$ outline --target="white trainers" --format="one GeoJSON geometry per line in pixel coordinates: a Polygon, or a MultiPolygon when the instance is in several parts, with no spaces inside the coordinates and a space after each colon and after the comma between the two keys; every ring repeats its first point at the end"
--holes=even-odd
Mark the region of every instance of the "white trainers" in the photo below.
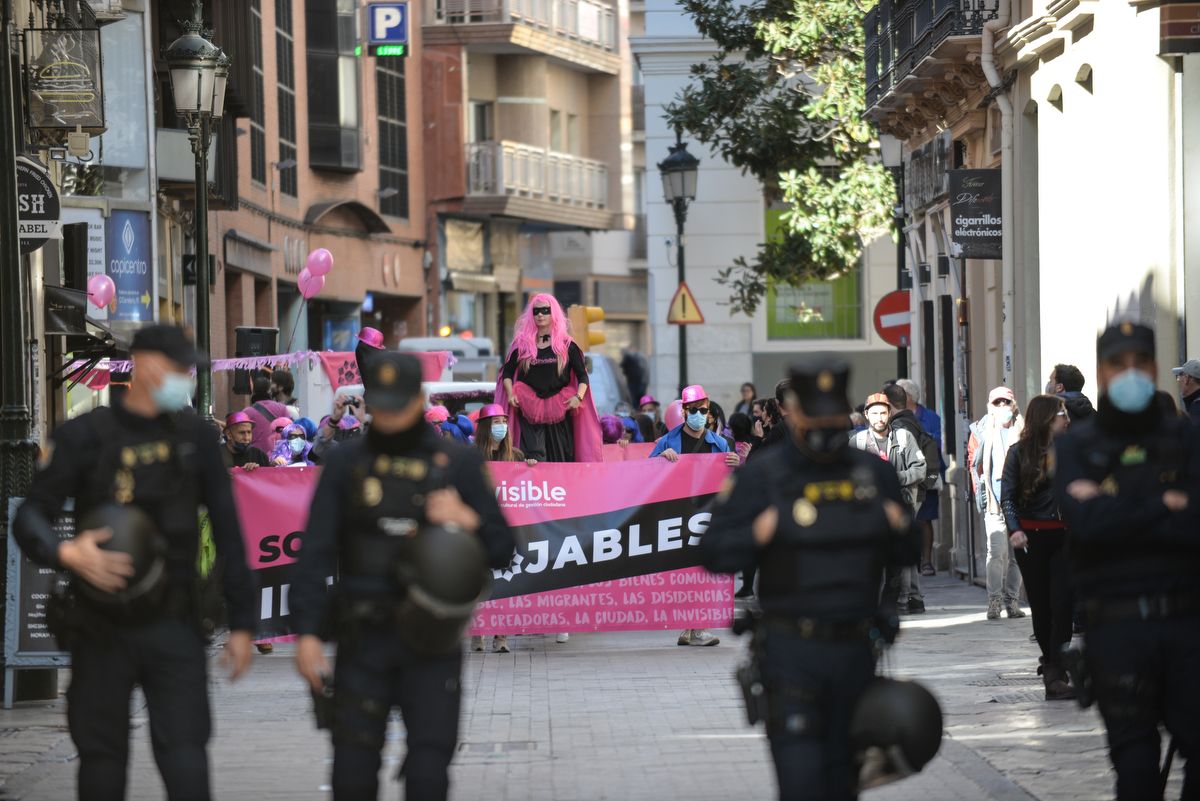
{"type": "Polygon", "coordinates": [[[701,630],[692,630],[690,644],[698,646],[715,646],[719,644],[719,638],[708,630],[705,629],[701,630]]]}
{"type": "Polygon", "coordinates": [[[509,649],[506,635],[497,635],[493,637],[492,646],[493,652],[500,653],[509,653],[509,649]]]}
{"type": "Polygon", "coordinates": [[[556,636],[556,643],[560,644],[564,644],[568,642],[570,637],[569,633],[561,633],[556,636]]]}
{"type": "Polygon", "coordinates": [[[682,631],[679,636],[677,641],[677,645],[682,646],[689,646],[692,642],[692,638],[693,630],[688,629],[682,631]]]}
{"type": "Polygon", "coordinates": [[[484,649],[483,636],[472,636],[470,644],[471,646],[471,650],[477,652],[482,652],[484,649]]]}

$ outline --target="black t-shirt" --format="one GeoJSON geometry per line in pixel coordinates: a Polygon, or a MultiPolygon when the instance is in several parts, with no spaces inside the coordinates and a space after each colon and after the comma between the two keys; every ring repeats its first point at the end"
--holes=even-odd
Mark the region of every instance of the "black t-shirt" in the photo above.
{"type": "Polygon", "coordinates": [[[558,372],[556,355],[551,347],[540,348],[535,358],[524,372],[520,372],[517,350],[511,353],[503,369],[502,377],[515,381],[521,381],[531,387],[540,398],[550,398],[557,394],[570,383],[570,376],[574,375],[579,384],[587,384],[588,380],[582,350],[573,342],[569,345],[566,366],[562,373],[558,372]]]}
{"type": "Polygon", "coordinates": [[[227,446],[223,446],[221,450],[222,458],[226,468],[241,467],[248,463],[253,463],[259,466],[269,466],[270,462],[266,454],[259,448],[251,446],[241,453],[234,453],[227,446]]]}
{"type": "Polygon", "coordinates": [[[708,454],[714,452],[714,446],[706,440],[705,436],[697,437],[693,437],[685,431],[681,433],[681,446],[683,454],[708,454]]]}

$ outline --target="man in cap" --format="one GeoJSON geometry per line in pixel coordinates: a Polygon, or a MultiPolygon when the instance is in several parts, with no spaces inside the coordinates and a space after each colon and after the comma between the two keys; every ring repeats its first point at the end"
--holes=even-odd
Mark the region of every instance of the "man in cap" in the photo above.
{"type": "Polygon", "coordinates": [[[1155,400],[1155,339],[1153,329],[1133,322],[1120,322],[1102,332],[1097,348],[1100,395],[1097,414],[1056,438],[1054,486],[1067,531],[1075,588],[1086,618],[1086,661],[1093,691],[1106,727],[1119,801],[1164,798],[1160,771],[1160,725],[1166,726],[1186,761],[1182,798],[1200,798],[1200,777],[1192,761],[1200,754],[1200,685],[1196,680],[1200,659],[1200,489],[1200,428],[1168,413],[1155,400]]]}
{"type": "Polygon", "coordinates": [[[1024,422],[1011,389],[1000,385],[989,392],[987,414],[971,426],[968,447],[968,461],[979,508],[982,513],[988,540],[986,564],[986,583],[989,601],[986,616],[988,620],[1000,619],[1002,611],[1010,618],[1020,618],[1026,616],[1019,604],[1021,577],[1009,538],[1007,527],[1000,505],[1003,466],[1009,449],[1018,442],[1024,422]]]}
{"type": "Polygon", "coordinates": [[[48,461],[38,473],[14,523],[14,533],[25,554],[36,563],[71,572],[73,591],[66,603],[58,604],[56,633],[72,654],[72,680],[67,694],[69,727],[79,754],[78,793],[80,799],[119,799],[125,797],[131,692],[140,684],[148,704],[152,749],[170,800],[210,798],[206,747],[211,731],[207,691],[207,660],[196,601],[199,506],[207,507],[224,576],[224,589],[231,632],[223,653],[233,679],[249,667],[252,634],[257,624],[257,595],[245,558],[241,532],[220,450],[209,425],[188,410],[194,385],[190,372],[200,357],[180,327],[154,324],[138,330],[131,343],[132,381],[121,401],[65,422],[53,432],[48,461]],[[76,522],[101,514],[117,518],[124,507],[136,507],[135,515],[148,520],[166,557],[162,580],[150,586],[128,584],[143,568],[127,553],[105,548],[108,539],[133,540],[135,532],[98,528],[78,530],[74,538],[63,540],[53,528],[67,498],[73,498],[76,522]]]}
{"type": "MultiPolygon", "coordinates": [[[[334,800],[377,798],[378,777],[390,708],[400,706],[407,732],[407,756],[402,770],[408,799],[445,799],[449,788],[448,767],[455,750],[458,731],[462,658],[461,646],[447,653],[421,654],[397,617],[412,583],[401,578],[411,564],[414,546],[429,527],[460,528],[477,536],[493,569],[509,565],[515,542],[498,507],[478,451],[441,438],[423,419],[424,402],[419,361],[411,355],[379,350],[366,365],[364,400],[373,420],[365,436],[345,442],[328,456],[316,490],[289,596],[293,627],[300,636],[296,646],[296,668],[316,692],[324,692],[330,675],[319,632],[337,631],[339,639],[334,686],[332,731],[334,750],[332,785],[334,800]],[[325,579],[337,574],[337,602],[332,609],[325,579]]],[[[484,571],[482,565],[462,564],[463,571],[484,571]]]]}
{"type": "Polygon", "coordinates": [[[253,429],[253,420],[247,412],[241,411],[227,415],[225,427],[225,446],[221,452],[223,462],[226,468],[239,467],[249,472],[259,467],[264,467],[270,464],[268,457],[263,451],[252,445],[253,429]]]}
{"type": "MultiPolygon", "coordinates": [[[[924,484],[929,466],[917,439],[909,428],[895,425],[892,416],[896,410],[893,401],[885,393],[875,393],[867,398],[864,409],[868,422],[868,430],[855,433],[850,440],[854,447],[872,454],[889,463],[895,470],[905,502],[915,517],[924,500],[924,484]]],[[[919,569],[914,565],[905,567],[901,573],[898,607],[901,612],[922,613],[926,611],[920,586],[919,569]]],[[[902,395],[904,390],[896,387],[902,395]]]]}
{"type": "Polygon", "coordinates": [[[1181,397],[1184,410],[1194,423],[1200,423],[1200,359],[1193,359],[1186,362],[1181,366],[1172,370],[1179,383],[1181,397]]]}
{"type": "MultiPolygon", "coordinates": [[[[684,422],[669,431],[658,440],[650,454],[650,458],[661,457],[670,462],[675,462],[683,455],[723,453],[727,464],[734,468],[740,465],[740,459],[736,452],[731,451],[725,438],[707,428],[709,412],[709,400],[703,387],[698,384],[685,387],[681,395],[684,422]]],[[[676,640],[678,645],[714,646],[719,644],[719,638],[707,629],[684,629],[676,640]]]]}
{"type": "Polygon", "coordinates": [[[754,688],[765,688],[765,708],[755,703],[751,718],[765,719],[781,799],[815,798],[838,801],[857,798],[857,772],[849,736],[850,720],[859,698],[873,680],[879,646],[893,641],[899,629],[896,607],[899,569],[916,561],[919,538],[894,469],[882,459],[849,446],[848,366],[842,361],[815,357],[793,366],[790,376],[788,438],[732,476],[720,494],[709,527],[700,544],[706,568],[729,573],[758,563],[761,618],[754,623],[754,666],[738,675],[748,698],[763,698],[754,688]]]}

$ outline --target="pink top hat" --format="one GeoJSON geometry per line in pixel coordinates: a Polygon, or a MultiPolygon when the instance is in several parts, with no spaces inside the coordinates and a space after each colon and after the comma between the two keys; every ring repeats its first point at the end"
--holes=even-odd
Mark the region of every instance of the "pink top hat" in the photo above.
{"type": "Polygon", "coordinates": [[[384,341],[383,334],[377,329],[370,327],[363,327],[357,335],[358,340],[368,346],[377,349],[384,349],[384,341]]]}
{"type": "Polygon", "coordinates": [[[478,417],[480,419],[484,419],[494,417],[507,416],[507,412],[504,407],[494,403],[484,406],[480,411],[478,417]]]}
{"type": "Polygon", "coordinates": [[[697,401],[706,400],[707,395],[703,387],[699,385],[692,385],[684,388],[681,395],[681,399],[684,405],[690,404],[697,401]]]}
{"type": "Polygon", "coordinates": [[[243,411],[238,411],[228,415],[225,422],[227,427],[231,427],[243,423],[249,423],[253,426],[253,420],[248,414],[243,411]]]}

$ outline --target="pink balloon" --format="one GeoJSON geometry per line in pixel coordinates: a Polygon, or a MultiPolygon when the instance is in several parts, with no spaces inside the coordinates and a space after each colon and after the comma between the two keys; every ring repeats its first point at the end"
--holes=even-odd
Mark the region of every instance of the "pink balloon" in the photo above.
{"type": "Polygon", "coordinates": [[[323,248],[319,248],[312,251],[308,256],[306,262],[306,267],[312,276],[323,276],[329,273],[334,265],[334,261],[332,253],[327,249],[323,248]]]}
{"type": "Polygon", "coordinates": [[[684,420],[684,416],[682,410],[682,400],[677,399],[669,404],[664,412],[663,419],[664,423],[669,430],[673,429],[683,424],[684,420]]]}
{"type": "Polygon", "coordinates": [[[102,308],[108,305],[115,295],[115,284],[109,276],[102,274],[95,274],[89,278],[87,284],[89,301],[98,308],[102,308]]]}
{"type": "Polygon", "coordinates": [[[298,277],[298,284],[302,297],[307,300],[319,294],[322,290],[325,284],[325,275],[313,276],[306,267],[300,273],[298,277]]]}

